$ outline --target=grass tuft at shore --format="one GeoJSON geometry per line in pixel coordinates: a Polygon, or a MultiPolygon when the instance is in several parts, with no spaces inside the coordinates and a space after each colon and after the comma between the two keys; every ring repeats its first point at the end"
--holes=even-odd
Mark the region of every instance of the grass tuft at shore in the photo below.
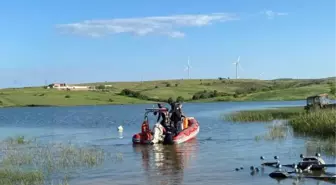
{"type": "Polygon", "coordinates": [[[244,122],[269,121],[275,120],[280,119],[278,120],[284,119],[288,119],[298,115],[304,111],[302,107],[288,107],[284,108],[269,109],[263,110],[252,110],[236,112],[228,115],[225,115],[224,118],[226,121],[239,122],[244,122]]]}

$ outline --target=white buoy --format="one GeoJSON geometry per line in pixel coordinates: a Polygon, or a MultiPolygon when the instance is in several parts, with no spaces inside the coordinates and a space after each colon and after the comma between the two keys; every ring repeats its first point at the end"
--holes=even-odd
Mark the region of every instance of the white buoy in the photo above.
{"type": "Polygon", "coordinates": [[[118,132],[123,132],[123,127],[120,125],[118,128],[118,132]]]}

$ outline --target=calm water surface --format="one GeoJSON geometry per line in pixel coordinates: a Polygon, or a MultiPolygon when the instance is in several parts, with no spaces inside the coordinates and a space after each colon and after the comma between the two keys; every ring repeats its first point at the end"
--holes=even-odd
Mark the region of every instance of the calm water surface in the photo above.
{"type": "MultiPolygon", "coordinates": [[[[123,160],[118,162],[112,161],[106,161],[102,166],[81,171],[73,175],[69,184],[93,184],[97,185],[128,184],[174,184],[178,185],[229,184],[239,185],[244,184],[291,184],[295,183],[302,184],[328,184],[328,183],[309,179],[299,182],[290,179],[279,182],[267,176],[273,169],[265,169],[265,174],[251,175],[249,169],[251,165],[256,166],[260,164],[259,156],[263,155],[271,159],[274,155],[278,155],[283,163],[291,163],[299,161],[299,153],[314,154],[315,151],[307,150],[304,139],[290,137],[284,141],[256,141],[255,137],[265,133],[268,125],[261,123],[235,124],[221,120],[221,114],[244,109],[251,109],[271,107],[304,105],[306,101],[291,101],[289,102],[258,102],[188,103],[184,104],[184,112],[189,116],[195,117],[200,123],[200,132],[197,138],[190,142],[175,146],[158,146],[132,147],[131,138],[134,133],[139,132],[143,117],[144,109],[153,105],[127,105],[105,106],[58,107],[46,108],[12,108],[0,109],[0,139],[4,139],[10,136],[23,135],[30,137],[35,137],[42,142],[69,142],[84,145],[93,145],[98,146],[111,153],[121,152],[123,160]],[[125,132],[118,134],[116,127],[122,124],[125,132]],[[235,172],[236,167],[245,167],[242,171],[235,172]]],[[[336,158],[327,157],[326,161],[333,162],[336,158]]]]}

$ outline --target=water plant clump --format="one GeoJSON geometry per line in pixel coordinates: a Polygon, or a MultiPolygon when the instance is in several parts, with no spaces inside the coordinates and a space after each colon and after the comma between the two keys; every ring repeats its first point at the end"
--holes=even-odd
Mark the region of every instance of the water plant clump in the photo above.
{"type": "Polygon", "coordinates": [[[287,138],[290,133],[289,130],[288,123],[283,121],[281,121],[281,122],[273,124],[270,126],[268,126],[268,130],[266,134],[258,136],[255,137],[255,140],[265,139],[266,140],[283,140],[287,138]]]}
{"type": "Polygon", "coordinates": [[[235,112],[235,113],[227,115],[224,116],[224,120],[228,121],[237,122],[249,122],[264,121],[266,122],[279,119],[289,119],[298,115],[303,112],[304,112],[304,109],[300,107],[287,107],[285,108],[268,109],[264,110],[251,110],[235,112]]]}
{"type": "Polygon", "coordinates": [[[262,121],[269,122],[274,120],[281,119],[288,120],[289,125],[292,126],[294,132],[309,136],[316,136],[324,138],[335,137],[336,133],[336,109],[331,109],[323,110],[306,113],[302,107],[296,108],[298,107],[290,108],[283,108],[267,110],[263,110],[243,111],[231,114],[226,116],[225,120],[236,122],[245,122],[262,121]]]}
{"type": "Polygon", "coordinates": [[[3,185],[17,185],[15,184],[24,185],[42,185],[44,182],[44,176],[42,172],[43,171],[36,171],[38,170],[32,171],[25,171],[17,169],[0,169],[0,184],[3,185]]]}
{"type": "Polygon", "coordinates": [[[324,138],[335,137],[336,133],[336,110],[332,109],[328,110],[322,110],[309,113],[302,113],[296,116],[289,120],[289,122],[295,132],[307,135],[316,136],[318,136],[324,138]]]}
{"type": "Polygon", "coordinates": [[[336,141],[335,137],[325,138],[327,139],[320,139],[315,137],[311,139],[313,140],[309,140],[305,142],[307,152],[305,153],[310,153],[312,154],[317,153],[321,153],[328,156],[335,156],[336,154],[336,144],[335,146],[336,141]]]}
{"type": "MultiPolygon", "coordinates": [[[[107,158],[112,156],[111,154],[107,154],[103,149],[97,147],[87,146],[79,146],[68,144],[40,144],[35,142],[19,144],[13,140],[6,140],[0,144],[1,149],[0,156],[1,154],[0,167],[0,184],[10,185],[15,184],[39,184],[37,185],[43,184],[45,179],[54,180],[55,176],[62,176],[62,175],[79,169],[96,167],[102,164],[107,158]]],[[[120,153],[115,158],[120,160],[120,153]]],[[[63,182],[67,185],[67,180],[63,182]]]]}

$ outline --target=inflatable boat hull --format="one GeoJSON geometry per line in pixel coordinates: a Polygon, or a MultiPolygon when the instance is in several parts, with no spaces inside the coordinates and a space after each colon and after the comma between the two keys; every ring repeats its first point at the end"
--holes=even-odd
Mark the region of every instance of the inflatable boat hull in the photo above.
{"type": "MultiPolygon", "coordinates": [[[[172,137],[171,135],[167,134],[165,137],[163,145],[164,144],[179,144],[190,140],[194,138],[198,135],[200,128],[199,124],[195,118],[190,117],[189,119],[188,117],[188,128],[184,129],[177,134],[176,136],[172,137]]],[[[144,133],[136,133],[138,134],[134,134],[132,140],[133,144],[151,144],[153,137],[151,133],[142,134],[144,133]]]]}

